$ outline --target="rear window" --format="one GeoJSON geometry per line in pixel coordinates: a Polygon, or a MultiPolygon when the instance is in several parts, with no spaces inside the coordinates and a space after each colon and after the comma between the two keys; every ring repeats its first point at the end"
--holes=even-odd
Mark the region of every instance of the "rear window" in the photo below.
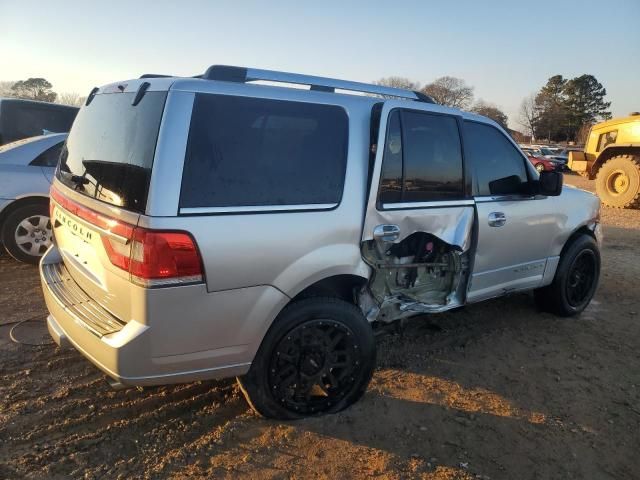
{"type": "Polygon", "coordinates": [[[137,106],[131,105],[135,93],[98,94],[89,105],[80,110],[61,154],[59,168],[56,174],[58,179],[75,190],[109,204],[138,212],[144,212],[149,186],[152,165],[159,128],[167,92],[147,92],[137,106]]]}
{"type": "Polygon", "coordinates": [[[236,207],[329,204],[334,205],[340,202],[343,188],[347,154],[348,120],[345,110],[336,106],[286,101],[205,94],[197,94],[194,105],[183,174],[180,206],[188,208],[199,207],[236,207]]]}

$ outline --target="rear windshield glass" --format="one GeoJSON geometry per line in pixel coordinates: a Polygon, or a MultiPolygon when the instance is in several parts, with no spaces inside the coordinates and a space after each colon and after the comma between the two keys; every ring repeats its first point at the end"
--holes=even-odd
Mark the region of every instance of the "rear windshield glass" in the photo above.
{"type": "Polygon", "coordinates": [[[125,209],[144,213],[149,185],[152,165],[159,128],[167,92],[147,92],[137,106],[131,105],[135,93],[98,94],[89,105],[82,108],[78,114],[61,155],[57,178],[70,187],[88,196],[125,209]]]}
{"type": "Polygon", "coordinates": [[[215,207],[337,204],[341,200],[346,165],[348,126],[346,111],[337,106],[288,101],[203,94],[198,94],[195,101],[184,168],[180,207],[215,207]]]}

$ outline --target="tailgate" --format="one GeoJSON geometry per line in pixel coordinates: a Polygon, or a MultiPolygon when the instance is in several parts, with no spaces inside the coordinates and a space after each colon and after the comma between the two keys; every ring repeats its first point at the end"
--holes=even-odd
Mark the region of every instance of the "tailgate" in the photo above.
{"type": "MultiPolygon", "coordinates": [[[[51,197],[51,215],[54,238],[68,272],[82,290],[93,300],[125,323],[131,319],[132,305],[131,295],[132,287],[129,272],[115,266],[109,258],[106,249],[112,245],[122,244],[122,248],[127,248],[127,238],[117,232],[117,227],[123,224],[64,196],[54,188],[51,197]]],[[[130,221],[132,214],[136,225],[139,215],[127,212],[130,221]]]]}
{"type": "Polygon", "coordinates": [[[167,93],[143,88],[142,81],[129,81],[121,84],[103,87],[89,98],[78,114],[62,150],[51,193],[51,213],[54,238],[69,274],[81,289],[95,302],[123,321],[130,321],[136,297],[129,268],[133,242],[133,233],[141,214],[145,211],[156,145],[167,93]]]}

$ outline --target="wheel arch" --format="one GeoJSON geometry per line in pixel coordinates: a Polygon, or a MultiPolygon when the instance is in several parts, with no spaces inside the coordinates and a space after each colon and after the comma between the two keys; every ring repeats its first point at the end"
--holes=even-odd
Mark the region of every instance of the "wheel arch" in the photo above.
{"type": "Polygon", "coordinates": [[[640,156],[640,144],[630,144],[626,145],[612,145],[604,149],[597,158],[591,168],[589,174],[589,178],[593,180],[604,163],[615,156],[622,155],[636,155],[640,156]]]}
{"type": "Polygon", "coordinates": [[[575,240],[582,235],[586,235],[592,238],[597,241],[596,235],[593,231],[593,227],[590,225],[582,225],[573,231],[565,242],[562,248],[560,254],[560,258],[575,240]]]}
{"type": "Polygon", "coordinates": [[[305,298],[322,296],[325,297],[329,296],[341,299],[349,302],[355,304],[354,289],[358,288],[364,285],[368,282],[368,278],[359,275],[351,274],[336,274],[315,281],[303,289],[293,297],[292,302],[305,298]]]}
{"type": "Polygon", "coordinates": [[[0,213],[0,232],[2,231],[6,218],[12,213],[18,209],[24,206],[36,204],[49,205],[49,197],[42,195],[30,195],[19,198],[12,202],[3,209],[0,213]]]}

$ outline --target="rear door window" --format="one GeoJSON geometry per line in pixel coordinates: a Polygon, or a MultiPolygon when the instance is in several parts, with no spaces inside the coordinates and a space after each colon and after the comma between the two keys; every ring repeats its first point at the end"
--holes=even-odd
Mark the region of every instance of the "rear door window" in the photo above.
{"type": "Polygon", "coordinates": [[[385,146],[383,156],[379,199],[381,204],[394,203],[414,203],[465,198],[464,192],[462,151],[457,121],[453,116],[434,114],[409,110],[395,109],[389,116],[385,146]]]}
{"type": "Polygon", "coordinates": [[[59,167],[56,173],[58,179],[78,192],[112,205],[136,212],[144,212],[146,203],[155,148],[167,92],[147,92],[136,106],[131,105],[136,93],[117,93],[96,95],[88,106],[83,107],[78,114],[61,154],[59,167]]]}
{"type": "Polygon", "coordinates": [[[400,110],[394,110],[389,117],[382,166],[379,197],[382,204],[389,203],[397,203],[402,201],[403,180],[402,137],[400,122],[400,110]]]}
{"type": "Polygon", "coordinates": [[[405,181],[404,202],[421,202],[454,199],[459,199],[463,197],[463,170],[460,138],[456,119],[450,116],[430,114],[412,111],[402,111],[403,140],[405,171],[405,181]]]}
{"type": "Polygon", "coordinates": [[[347,157],[348,119],[346,113],[340,106],[209,94],[196,94],[183,173],[180,206],[184,208],[207,207],[295,206],[312,205],[333,206],[341,201],[347,157]]]}

